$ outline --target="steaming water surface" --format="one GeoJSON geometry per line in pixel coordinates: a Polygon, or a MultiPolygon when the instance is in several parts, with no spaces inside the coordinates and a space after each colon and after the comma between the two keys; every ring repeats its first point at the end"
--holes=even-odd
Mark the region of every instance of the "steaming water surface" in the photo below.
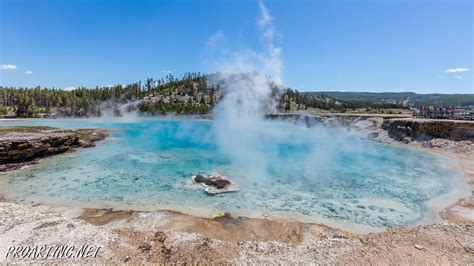
{"type": "MultiPolygon", "coordinates": [[[[105,128],[116,129],[109,141],[98,143],[97,147],[44,160],[41,164],[4,176],[0,180],[2,192],[13,198],[24,198],[38,202],[81,205],[97,207],[112,207],[145,210],[171,208],[183,211],[193,209],[213,211],[297,213],[304,216],[374,227],[408,226],[420,223],[426,214],[428,201],[454,191],[465,193],[460,173],[442,167],[442,159],[423,153],[396,148],[365,140],[344,130],[319,127],[308,128],[303,125],[276,121],[265,121],[261,126],[262,130],[250,148],[244,142],[238,156],[231,156],[215,143],[212,122],[197,120],[145,119],[131,121],[79,120],[35,120],[10,123],[16,125],[44,125],[74,128],[105,128]],[[215,172],[224,173],[240,184],[240,192],[209,196],[200,188],[189,184],[191,176],[197,174],[207,175],[215,172]]],[[[240,139],[229,136],[228,141],[238,146],[240,139]]]]}

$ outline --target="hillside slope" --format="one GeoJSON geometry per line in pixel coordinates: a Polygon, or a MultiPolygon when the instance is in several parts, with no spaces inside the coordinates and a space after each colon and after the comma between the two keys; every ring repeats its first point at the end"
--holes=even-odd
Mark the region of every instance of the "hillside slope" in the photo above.
{"type": "Polygon", "coordinates": [[[376,104],[394,104],[408,106],[417,106],[421,105],[428,106],[432,105],[435,106],[457,106],[461,107],[474,106],[474,94],[419,94],[412,92],[384,92],[380,93],[366,92],[345,92],[329,91],[327,92],[310,92],[307,94],[322,94],[339,99],[348,101],[361,102],[376,104]]]}

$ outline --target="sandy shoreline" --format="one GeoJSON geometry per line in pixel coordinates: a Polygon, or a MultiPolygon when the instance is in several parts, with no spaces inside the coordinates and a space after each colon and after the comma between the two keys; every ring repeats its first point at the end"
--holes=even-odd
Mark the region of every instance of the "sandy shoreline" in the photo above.
{"type": "Polygon", "coordinates": [[[1,221],[0,226],[0,240],[4,245],[0,246],[0,263],[12,262],[101,263],[145,263],[149,262],[168,263],[200,262],[205,263],[300,263],[365,264],[369,263],[386,264],[395,261],[402,264],[474,264],[474,224],[465,222],[449,223],[440,223],[409,228],[396,228],[365,235],[354,235],[322,225],[261,219],[227,218],[206,219],[172,212],[141,212],[88,209],[69,207],[55,207],[7,202],[0,202],[1,221]],[[87,245],[101,246],[101,250],[96,258],[81,259],[71,258],[66,259],[50,258],[4,258],[9,247],[45,245],[47,246],[64,245],[76,246],[87,245]]]}
{"type": "MultiPolygon", "coordinates": [[[[446,207],[446,201],[441,201],[444,207],[438,215],[441,223],[405,228],[394,228],[375,233],[357,235],[321,224],[298,221],[289,221],[276,216],[245,218],[236,216],[211,219],[169,211],[126,211],[40,205],[24,202],[12,202],[0,196],[0,245],[0,263],[12,262],[101,263],[144,263],[149,262],[170,263],[197,262],[210,263],[312,263],[349,264],[386,264],[396,262],[400,264],[474,264],[474,200],[472,196],[459,199],[446,207]],[[10,246],[24,246],[45,245],[97,245],[102,247],[96,258],[79,259],[75,258],[62,259],[6,258],[10,246]]],[[[408,144],[388,140],[387,144],[423,151],[450,158],[456,163],[455,168],[465,174],[472,193],[474,192],[474,152],[458,152],[448,145],[444,148],[425,148],[415,141],[408,144]]]]}

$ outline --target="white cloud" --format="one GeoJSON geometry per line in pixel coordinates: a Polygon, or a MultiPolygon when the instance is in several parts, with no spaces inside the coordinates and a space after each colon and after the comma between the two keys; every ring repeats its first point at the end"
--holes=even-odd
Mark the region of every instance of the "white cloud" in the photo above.
{"type": "Polygon", "coordinates": [[[29,70],[25,72],[25,73],[29,75],[33,73],[33,72],[29,70]]]}
{"type": "Polygon", "coordinates": [[[165,75],[172,74],[172,71],[168,70],[163,70],[162,73],[167,74],[165,75]]]}
{"type": "Polygon", "coordinates": [[[2,65],[1,69],[4,70],[9,71],[13,71],[17,69],[17,66],[12,64],[5,64],[3,65],[2,65]]]}
{"type": "Polygon", "coordinates": [[[217,31],[210,36],[209,37],[207,41],[207,45],[211,47],[215,47],[220,40],[222,40],[223,36],[224,36],[222,31],[220,30],[218,31],[217,31]]]}
{"type": "Polygon", "coordinates": [[[257,21],[257,25],[263,36],[262,40],[266,49],[263,59],[264,68],[266,69],[267,74],[269,74],[276,83],[277,85],[281,85],[283,82],[281,77],[282,63],[281,55],[282,49],[279,47],[275,47],[274,38],[276,34],[276,30],[273,24],[273,19],[263,1],[264,0],[259,0],[260,15],[257,21]]]}
{"type": "Polygon", "coordinates": [[[74,87],[70,86],[72,87],[67,87],[62,90],[68,91],[71,91],[76,89],[76,87],[74,87]]]}
{"type": "Polygon", "coordinates": [[[274,35],[274,28],[272,22],[273,18],[270,16],[269,11],[266,7],[263,2],[263,0],[260,0],[259,3],[261,14],[258,20],[258,25],[264,30],[264,34],[266,38],[273,39],[274,35]]]}
{"type": "Polygon", "coordinates": [[[446,70],[443,72],[448,73],[455,73],[466,72],[470,70],[467,68],[451,68],[446,70]]]}
{"type": "Polygon", "coordinates": [[[457,75],[455,76],[454,77],[454,78],[459,79],[463,79],[463,76],[459,76],[457,75]]]}

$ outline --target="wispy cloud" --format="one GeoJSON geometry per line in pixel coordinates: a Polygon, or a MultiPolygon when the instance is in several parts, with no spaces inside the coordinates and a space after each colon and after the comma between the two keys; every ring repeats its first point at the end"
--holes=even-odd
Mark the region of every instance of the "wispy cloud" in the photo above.
{"type": "Polygon", "coordinates": [[[31,75],[33,72],[29,70],[28,69],[25,73],[29,75],[31,75]]]}
{"type": "Polygon", "coordinates": [[[455,79],[463,79],[463,76],[455,75],[457,76],[454,76],[455,79]]]}
{"type": "Polygon", "coordinates": [[[273,39],[274,35],[274,27],[272,23],[273,18],[270,16],[269,11],[263,2],[264,1],[259,1],[259,5],[261,13],[260,17],[258,19],[258,26],[263,29],[265,37],[271,39],[273,39]]]}
{"type": "Polygon", "coordinates": [[[209,37],[207,41],[207,45],[210,47],[215,47],[218,43],[218,42],[222,40],[224,36],[223,32],[220,30],[218,31],[217,31],[210,36],[209,37]]]}
{"type": "Polygon", "coordinates": [[[164,74],[169,75],[167,74],[172,74],[172,71],[168,70],[162,70],[161,72],[164,74]]]}
{"type": "Polygon", "coordinates": [[[458,73],[470,71],[469,70],[468,68],[449,68],[451,69],[447,69],[443,72],[448,73],[458,73]]]}
{"type": "Polygon", "coordinates": [[[67,87],[62,90],[68,91],[71,91],[76,89],[76,87],[74,87],[70,86],[72,87],[67,87]]]}
{"type": "Polygon", "coordinates": [[[272,77],[277,84],[282,84],[281,73],[282,66],[281,53],[281,48],[275,47],[274,42],[275,33],[276,33],[275,27],[273,24],[273,17],[271,17],[268,9],[264,4],[263,0],[259,0],[260,15],[257,22],[258,26],[262,32],[264,37],[264,41],[266,46],[268,55],[265,61],[265,65],[271,74],[272,77]]]}
{"type": "Polygon", "coordinates": [[[6,64],[2,65],[1,69],[7,71],[13,71],[17,69],[17,66],[12,64],[6,64]]]}

